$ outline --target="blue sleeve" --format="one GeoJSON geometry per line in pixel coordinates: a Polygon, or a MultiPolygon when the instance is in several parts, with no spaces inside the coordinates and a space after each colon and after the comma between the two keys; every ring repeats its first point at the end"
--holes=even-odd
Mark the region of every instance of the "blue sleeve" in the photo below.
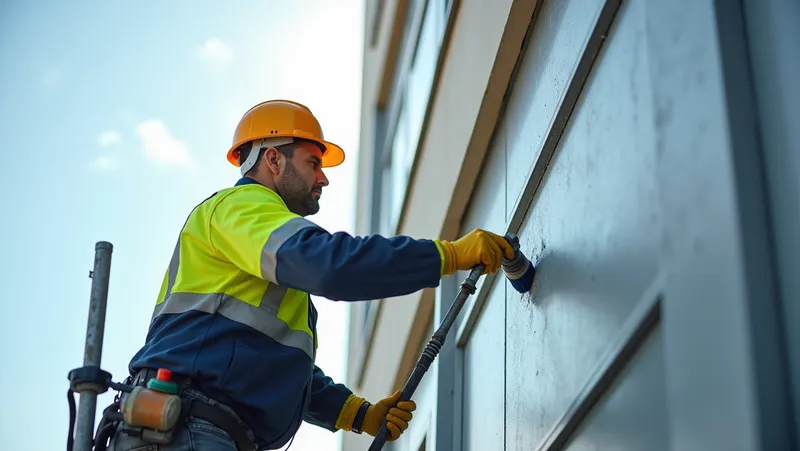
{"type": "Polygon", "coordinates": [[[416,239],[406,236],[385,237],[377,235],[355,237],[343,232],[330,233],[319,227],[305,227],[286,240],[276,252],[276,277],[279,284],[337,301],[342,300],[353,301],[378,299],[403,295],[426,288],[438,286],[441,276],[441,254],[433,240],[416,239]]]}
{"type": "Polygon", "coordinates": [[[311,398],[308,409],[303,420],[314,425],[322,427],[333,432],[337,431],[335,425],[345,402],[352,393],[352,391],[342,384],[336,383],[319,368],[315,365],[311,386],[311,398]]]}

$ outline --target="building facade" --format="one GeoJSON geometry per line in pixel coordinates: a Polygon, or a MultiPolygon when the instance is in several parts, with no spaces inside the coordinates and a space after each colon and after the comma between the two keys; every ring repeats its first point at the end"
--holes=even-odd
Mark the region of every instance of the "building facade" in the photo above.
{"type": "MultiPolygon", "coordinates": [[[[481,278],[440,353],[413,396],[419,407],[407,433],[386,450],[787,450],[798,444],[800,404],[800,281],[788,268],[800,262],[800,126],[800,66],[793,44],[800,41],[798,5],[787,0],[716,2],[709,0],[367,0],[356,233],[454,239],[476,228],[519,235],[522,249],[538,268],[531,292],[517,294],[501,273],[481,278]]],[[[402,387],[468,273],[464,272],[443,279],[439,288],[399,297],[351,304],[347,382],[357,393],[375,401],[402,387]]],[[[367,450],[372,437],[344,434],[343,451],[367,450]]]]}

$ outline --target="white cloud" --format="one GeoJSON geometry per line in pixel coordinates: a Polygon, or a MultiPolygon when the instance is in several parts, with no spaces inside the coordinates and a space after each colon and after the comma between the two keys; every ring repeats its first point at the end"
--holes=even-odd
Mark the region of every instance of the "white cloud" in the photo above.
{"type": "Polygon", "coordinates": [[[102,133],[98,136],[98,145],[102,147],[106,147],[116,143],[120,141],[121,137],[119,133],[114,130],[109,130],[102,133]]]}
{"type": "Polygon", "coordinates": [[[136,131],[142,141],[143,151],[148,159],[158,164],[169,165],[187,165],[190,163],[188,147],[185,142],[175,139],[169,130],[161,120],[157,119],[151,119],[139,123],[136,127],[136,131]]]}
{"type": "Polygon", "coordinates": [[[104,171],[109,171],[117,169],[118,167],[117,161],[113,157],[107,156],[99,156],[90,162],[90,167],[95,170],[104,171]]]}
{"type": "Polygon", "coordinates": [[[231,50],[225,43],[220,40],[215,38],[210,38],[198,49],[198,56],[202,59],[213,64],[219,65],[223,65],[231,61],[233,56],[231,50]]]}

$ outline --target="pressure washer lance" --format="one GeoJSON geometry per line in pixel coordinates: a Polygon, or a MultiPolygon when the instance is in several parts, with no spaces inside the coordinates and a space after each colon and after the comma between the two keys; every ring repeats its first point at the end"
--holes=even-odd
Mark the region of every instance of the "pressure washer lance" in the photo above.
{"type": "MultiPolygon", "coordinates": [[[[460,312],[468,296],[475,293],[477,280],[485,269],[485,265],[479,264],[473,268],[467,278],[462,282],[460,291],[441,323],[426,346],[413,371],[402,390],[398,402],[410,400],[422,379],[442,347],[449,332],[460,312]]],[[[529,292],[532,286],[535,273],[535,267],[527,257],[520,251],[518,237],[513,234],[508,234],[504,237],[511,245],[515,256],[511,259],[503,259],[502,269],[514,289],[520,293],[529,292]]],[[[368,451],[380,451],[390,436],[386,419],[384,418],[382,426],[374,438],[368,451]]]]}

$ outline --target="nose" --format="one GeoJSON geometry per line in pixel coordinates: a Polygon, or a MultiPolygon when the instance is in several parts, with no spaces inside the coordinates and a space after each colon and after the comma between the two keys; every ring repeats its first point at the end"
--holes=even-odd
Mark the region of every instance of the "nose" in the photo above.
{"type": "Polygon", "coordinates": [[[323,186],[327,186],[329,185],[329,181],[323,171],[320,168],[319,172],[318,170],[317,183],[323,186]]]}

